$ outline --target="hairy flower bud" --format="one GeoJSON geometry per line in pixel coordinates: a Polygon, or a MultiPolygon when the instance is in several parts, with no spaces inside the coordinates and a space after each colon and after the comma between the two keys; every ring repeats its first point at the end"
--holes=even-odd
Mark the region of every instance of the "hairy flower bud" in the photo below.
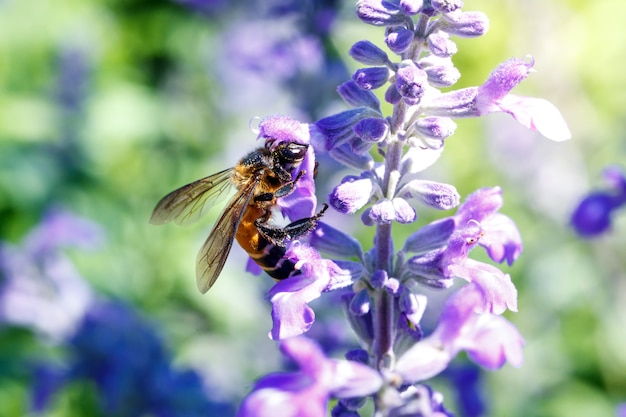
{"type": "Polygon", "coordinates": [[[366,90],[370,90],[378,88],[384,85],[388,81],[389,77],[389,69],[386,67],[370,67],[356,70],[352,77],[353,81],[361,88],[366,90]]]}
{"type": "Polygon", "coordinates": [[[396,54],[400,54],[406,51],[414,40],[414,32],[406,28],[401,26],[397,26],[389,30],[385,38],[385,42],[388,47],[396,54]]]}
{"type": "Polygon", "coordinates": [[[432,0],[431,3],[433,8],[439,12],[444,13],[448,13],[453,12],[463,7],[463,0],[432,0]]]}
{"type": "Polygon", "coordinates": [[[350,56],[358,62],[368,65],[384,65],[388,63],[389,59],[386,53],[374,44],[368,41],[359,41],[353,45],[349,51],[350,56]]]}
{"type": "Polygon", "coordinates": [[[388,123],[385,119],[379,118],[366,118],[359,121],[354,127],[354,131],[364,142],[379,142],[386,138],[389,131],[388,123]]]}
{"type": "Polygon", "coordinates": [[[483,35],[489,30],[489,21],[487,16],[481,12],[462,12],[459,10],[451,13],[445,13],[439,23],[438,28],[441,30],[453,35],[466,38],[478,37],[483,35]]]}
{"type": "Polygon", "coordinates": [[[430,84],[436,87],[449,87],[455,84],[461,77],[460,71],[454,66],[450,58],[442,58],[432,55],[419,60],[418,64],[426,73],[430,84]]]}
{"type": "Polygon", "coordinates": [[[453,134],[456,128],[456,123],[451,119],[446,117],[429,116],[418,119],[413,126],[416,132],[428,139],[443,140],[453,134]]]}
{"type": "Polygon", "coordinates": [[[398,7],[387,1],[383,0],[357,0],[356,10],[357,16],[365,23],[377,26],[387,26],[400,24],[406,20],[406,16],[401,13],[398,7]]]}
{"type": "Polygon", "coordinates": [[[345,102],[354,107],[368,107],[380,113],[380,102],[376,96],[371,91],[360,88],[353,80],[349,80],[338,86],[337,91],[345,102]]]}
{"type": "Polygon", "coordinates": [[[407,15],[414,15],[420,12],[422,9],[424,1],[422,0],[400,0],[399,5],[402,12],[407,15]]]}
{"type": "Polygon", "coordinates": [[[401,63],[396,75],[396,87],[399,93],[407,103],[407,104],[412,105],[418,104],[425,92],[427,85],[427,75],[423,70],[417,67],[413,61],[409,60],[406,60],[401,63]]]}
{"type": "Polygon", "coordinates": [[[438,57],[446,58],[451,56],[455,54],[458,50],[456,43],[449,39],[448,34],[442,31],[436,31],[428,36],[427,41],[428,47],[432,54],[438,57]]]}

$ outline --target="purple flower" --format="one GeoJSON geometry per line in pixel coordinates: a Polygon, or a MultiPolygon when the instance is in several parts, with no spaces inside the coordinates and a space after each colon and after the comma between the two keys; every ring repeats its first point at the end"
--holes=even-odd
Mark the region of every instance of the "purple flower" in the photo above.
{"type": "Polygon", "coordinates": [[[485,83],[479,87],[471,87],[442,94],[434,98],[425,105],[425,109],[429,114],[456,118],[465,117],[478,117],[494,112],[504,112],[509,114],[520,123],[530,129],[537,131],[549,139],[556,141],[562,141],[570,138],[571,134],[562,116],[556,107],[548,101],[542,99],[518,96],[508,93],[532,71],[533,61],[513,58],[499,65],[492,73],[485,83]]]}
{"type": "Polygon", "coordinates": [[[273,326],[269,336],[275,340],[283,339],[301,334],[309,330],[315,319],[315,313],[307,304],[320,297],[321,293],[350,285],[364,274],[364,269],[359,263],[346,261],[332,261],[324,259],[311,247],[303,243],[293,242],[285,256],[295,264],[295,269],[300,273],[293,274],[290,278],[280,281],[268,292],[267,297],[272,304],[272,314],[273,326]]]}
{"type": "Polygon", "coordinates": [[[524,342],[516,328],[503,317],[489,313],[477,313],[482,303],[482,292],[473,284],[469,284],[454,294],[447,300],[438,325],[432,334],[417,343],[398,359],[396,369],[405,382],[411,383],[430,378],[444,370],[459,351],[465,350],[473,361],[488,369],[497,369],[507,361],[512,365],[518,367],[522,365],[523,359],[522,349],[524,342]]]}
{"type": "Polygon", "coordinates": [[[63,370],[44,366],[33,392],[36,407],[43,411],[54,394],[65,385],[88,382],[97,389],[97,406],[103,415],[142,415],[146,414],[162,417],[181,415],[196,417],[207,415],[220,415],[233,413],[229,405],[212,402],[205,393],[203,382],[195,371],[172,368],[172,360],[154,329],[127,306],[113,302],[97,302],[90,308],[76,332],[68,341],[68,363],[63,370]]]}
{"type": "Polygon", "coordinates": [[[384,65],[390,62],[386,53],[374,44],[368,41],[359,41],[353,45],[349,51],[350,56],[358,62],[369,65],[384,65]]]}
{"type": "MultiPolygon", "coordinates": [[[[292,174],[294,180],[301,170],[305,173],[299,178],[294,192],[287,196],[278,199],[277,204],[280,208],[282,213],[292,221],[313,216],[317,203],[315,192],[314,174],[315,170],[315,156],[313,148],[309,146],[305,157],[301,164],[292,174]]],[[[264,118],[258,125],[259,130],[258,137],[273,147],[283,142],[293,142],[304,145],[310,145],[309,125],[297,121],[286,116],[277,115],[264,118]]]]}
{"type": "Polygon", "coordinates": [[[5,278],[0,284],[0,320],[11,324],[30,327],[44,336],[58,342],[68,337],[74,330],[93,301],[92,291],[71,262],[60,251],[63,247],[77,246],[89,249],[99,245],[103,238],[102,231],[99,226],[88,220],[55,208],[46,212],[40,223],[25,236],[20,247],[16,247],[6,244],[0,244],[0,270],[5,278]]]}
{"type": "Polygon", "coordinates": [[[570,222],[575,231],[582,237],[594,237],[610,229],[611,223],[611,217],[614,211],[626,203],[626,178],[622,169],[618,167],[614,166],[606,169],[604,173],[605,180],[612,188],[607,191],[595,191],[590,193],[584,198],[580,202],[572,215],[570,222]]]}
{"type": "Polygon", "coordinates": [[[427,82],[428,78],[426,73],[421,69],[411,60],[406,60],[401,63],[399,68],[396,73],[396,88],[399,94],[400,94],[407,104],[412,105],[418,104],[425,93],[428,84],[427,82]]]}
{"type": "Polygon", "coordinates": [[[329,197],[329,202],[331,206],[341,213],[349,214],[353,214],[358,210],[368,203],[373,196],[382,197],[382,191],[378,183],[370,172],[365,171],[360,177],[350,176],[344,178],[341,183],[332,192],[329,197]]]}
{"type": "MultiPolygon", "coordinates": [[[[460,206],[454,219],[455,229],[450,236],[445,247],[412,257],[407,262],[409,276],[426,285],[438,288],[449,287],[452,283],[451,278],[458,277],[475,284],[483,296],[480,310],[500,314],[508,308],[516,312],[517,306],[517,292],[509,277],[497,268],[484,263],[468,259],[469,252],[477,245],[485,247],[489,256],[496,262],[507,260],[510,264],[518,257],[522,249],[520,236],[511,220],[497,212],[502,203],[500,188],[486,188],[477,191],[469,196],[466,201],[460,206]]],[[[417,239],[412,236],[412,244],[404,247],[416,246],[417,239]]]]}
{"type": "Polygon", "coordinates": [[[385,38],[385,42],[388,47],[392,51],[397,54],[401,54],[409,48],[413,41],[415,36],[414,32],[403,27],[398,26],[389,29],[387,34],[385,38]]]}
{"type": "Polygon", "coordinates": [[[626,403],[621,403],[623,404],[618,405],[616,409],[616,417],[626,417],[626,403]]]}
{"type": "Polygon", "coordinates": [[[356,362],[326,358],[318,346],[308,339],[300,337],[283,340],[280,346],[283,354],[293,360],[300,369],[294,372],[270,374],[258,380],[251,393],[246,397],[237,413],[237,417],[326,417],[328,402],[331,397],[346,398],[362,396],[374,393],[382,386],[382,379],[378,372],[369,367],[356,362]]]}
{"type": "Polygon", "coordinates": [[[463,12],[457,9],[448,13],[444,13],[439,21],[438,28],[441,30],[453,35],[466,38],[478,37],[483,35],[489,30],[489,19],[483,12],[463,12]]]}

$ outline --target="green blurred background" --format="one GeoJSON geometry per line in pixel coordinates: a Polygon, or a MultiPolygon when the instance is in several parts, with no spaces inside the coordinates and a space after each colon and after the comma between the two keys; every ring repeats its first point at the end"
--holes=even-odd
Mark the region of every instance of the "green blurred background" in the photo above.
{"type": "MultiPolygon", "coordinates": [[[[271,325],[268,304],[262,297],[272,282],[242,272],[245,254],[235,247],[217,285],[204,297],[196,291],[194,272],[195,255],[220,210],[212,210],[203,220],[190,227],[148,225],[150,213],[158,199],[176,187],[234,164],[240,155],[257,146],[249,126],[252,118],[281,112],[307,121],[343,108],[339,100],[322,100],[323,106],[305,110],[293,87],[279,80],[280,62],[270,62],[253,76],[228,73],[229,60],[237,62],[228,43],[259,18],[242,1],[222,4],[203,10],[170,0],[0,0],[0,239],[17,244],[50,206],[60,206],[100,224],[106,232],[106,242],[98,251],[72,250],[68,252],[81,274],[98,293],[129,302],[158,327],[178,365],[194,368],[217,388],[212,395],[235,403],[248,391],[252,380],[281,366],[274,344],[266,336],[271,325]]],[[[464,10],[483,10],[491,19],[490,31],[483,38],[459,40],[454,62],[463,74],[459,87],[481,84],[497,64],[512,56],[533,55],[536,72],[513,92],[548,99],[561,110],[574,136],[568,143],[553,143],[499,113],[480,120],[461,120],[440,161],[426,172],[432,179],[454,183],[463,197],[478,187],[500,185],[504,190],[504,213],[515,219],[524,239],[525,253],[509,271],[519,291],[519,313],[508,315],[526,338],[525,367],[485,374],[491,416],[612,416],[616,405],[626,399],[626,215],[617,215],[613,232],[592,241],[581,241],[568,227],[568,217],[586,190],[602,186],[601,171],[608,163],[624,164],[626,116],[626,3],[618,0],[583,1],[575,0],[466,0],[464,10]]],[[[352,1],[344,1],[324,47],[339,56],[350,74],[357,65],[346,56],[351,43],[364,38],[382,44],[382,30],[356,21],[352,1]]],[[[0,378],[0,417],[28,414],[28,380],[0,378]]],[[[283,26],[261,20],[256,38],[272,38],[283,26]]],[[[345,173],[329,174],[319,187],[320,200],[345,173]]],[[[70,403],[58,401],[49,415],[77,416],[70,403]]],[[[368,248],[373,230],[362,228],[355,216],[353,230],[368,248]]],[[[24,344],[0,349],[6,355],[27,355],[24,344]]],[[[331,98],[335,92],[333,84],[314,86],[331,98]]],[[[442,213],[424,212],[417,225],[424,224],[442,213]]],[[[300,72],[320,65],[313,60],[301,62],[300,72]]],[[[329,221],[347,223],[337,215],[328,215],[329,221]]],[[[250,49],[261,42],[252,36],[250,49]]]]}

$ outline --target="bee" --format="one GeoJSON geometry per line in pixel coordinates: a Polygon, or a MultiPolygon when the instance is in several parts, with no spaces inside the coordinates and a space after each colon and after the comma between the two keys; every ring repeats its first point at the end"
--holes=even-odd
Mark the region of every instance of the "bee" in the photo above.
{"type": "Polygon", "coordinates": [[[286,279],[295,271],[294,262],[284,258],[286,251],[285,241],[294,239],[304,235],[315,228],[319,219],[329,206],[325,204],[321,211],[312,217],[300,219],[282,227],[271,224],[272,210],[277,204],[277,199],[290,195],[296,188],[296,184],[305,172],[300,170],[294,180],[292,175],[302,162],[309,146],[293,142],[282,142],[274,146],[273,140],[268,140],[264,146],[252,151],[239,160],[235,166],[198,180],[170,192],[157,203],[150,220],[151,224],[163,224],[172,221],[178,224],[187,224],[196,220],[219,199],[221,195],[233,185],[238,189],[226,206],[199,252],[196,261],[196,278],[199,291],[204,294],[212,287],[222,270],[235,239],[256,263],[272,277],[277,280],[286,279]]]}

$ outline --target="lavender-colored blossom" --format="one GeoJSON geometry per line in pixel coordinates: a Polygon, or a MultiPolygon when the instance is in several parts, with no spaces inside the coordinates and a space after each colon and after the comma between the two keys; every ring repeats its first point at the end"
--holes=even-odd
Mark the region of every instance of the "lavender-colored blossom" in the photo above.
{"type": "MultiPolygon", "coordinates": [[[[277,200],[277,204],[285,216],[294,221],[300,219],[310,217],[314,214],[317,204],[314,179],[315,167],[315,155],[313,149],[310,145],[304,159],[298,168],[291,173],[294,180],[302,170],[304,174],[297,181],[295,190],[290,194],[277,200]]],[[[264,140],[266,144],[271,144],[272,148],[283,142],[293,142],[304,145],[309,145],[311,140],[308,125],[297,121],[286,116],[279,115],[264,118],[258,125],[258,138],[264,140]]]]}
{"type": "Polygon", "coordinates": [[[530,129],[537,131],[549,139],[556,141],[562,141],[570,138],[571,134],[563,118],[557,108],[549,102],[542,99],[512,95],[508,93],[530,73],[534,64],[532,60],[512,59],[503,63],[495,69],[485,83],[479,87],[472,87],[445,93],[435,98],[425,106],[430,114],[451,117],[478,117],[494,112],[504,112],[509,114],[520,123],[530,129]]]}
{"type": "Polygon", "coordinates": [[[378,390],[382,384],[382,379],[379,373],[369,367],[356,362],[326,358],[317,345],[308,339],[300,337],[283,340],[280,345],[282,353],[294,361],[300,369],[294,372],[270,374],[257,381],[251,393],[246,397],[237,413],[237,417],[323,417],[327,415],[327,405],[330,397],[345,398],[368,395],[378,390]]]}
{"type": "Polygon", "coordinates": [[[626,417],[626,403],[621,403],[623,404],[618,405],[616,409],[616,417],[626,417]]]}
{"type": "Polygon", "coordinates": [[[294,242],[290,247],[285,256],[293,262],[298,273],[294,274],[289,278],[279,282],[268,292],[267,297],[272,304],[272,314],[273,326],[269,337],[278,340],[302,334],[310,329],[315,319],[315,313],[307,304],[318,297],[324,292],[348,286],[363,275],[364,270],[358,263],[346,261],[332,261],[324,259],[311,247],[303,243],[294,242]]]}
{"type": "Polygon", "coordinates": [[[430,378],[442,372],[459,351],[466,350],[473,361],[488,369],[497,369],[507,361],[512,365],[518,367],[523,363],[522,350],[524,342],[515,327],[502,317],[491,313],[476,313],[482,302],[482,295],[475,285],[470,284],[455,293],[447,300],[438,325],[433,333],[418,343],[398,359],[396,369],[405,382],[415,382],[430,378]]]}
{"type": "Polygon", "coordinates": [[[610,187],[608,191],[594,191],[590,193],[580,201],[573,214],[570,221],[573,228],[580,236],[587,237],[593,237],[602,234],[611,228],[611,217],[614,211],[626,204],[626,177],[623,170],[616,166],[611,166],[605,170],[604,175],[605,180],[610,187]]]}
{"type": "Polygon", "coordinates": [[[400,24],[406,22],[406,17],[400,11],[399,7],[390,2],[383,0],[358,0],[356,6],[357,16],[365,23],[377,26],[388,26],[400,24]]]}

